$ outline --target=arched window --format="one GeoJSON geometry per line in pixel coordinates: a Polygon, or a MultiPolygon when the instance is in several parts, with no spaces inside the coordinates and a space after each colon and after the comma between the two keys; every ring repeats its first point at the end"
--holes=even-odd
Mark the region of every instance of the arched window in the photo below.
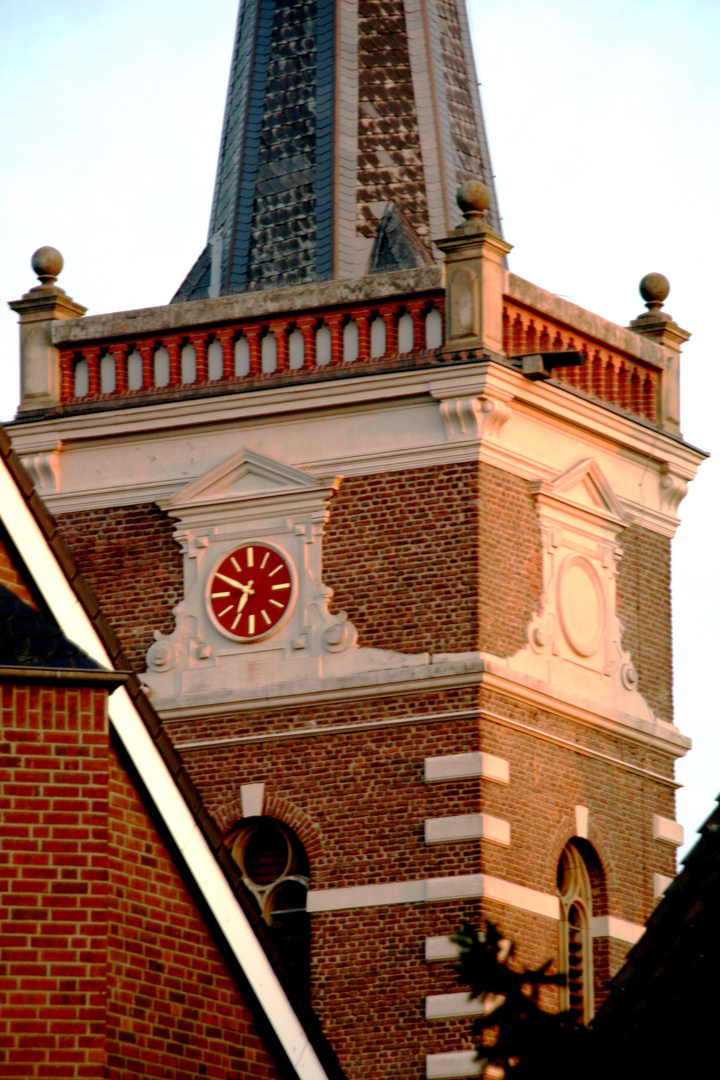
{"type": "Polygon", "coordinates": [[[309,985],[309,919],[306,909],[306,901],[309,884],[309,865],[305,851],[295,832],[283,823],[268,817],[257,817],[244,820],[232,842],[231,854],[241,871],[245,885],[254,896],[279,950],[284,957],[290,973],[298,976],[299,985],[309,985]]]}
{"type": "Polygon", "coordinates": [[[579,1022],[588,1024],[594,1015],[594,978],[592,929],[593,907],[593,886],[589,869],[578,845],[571,840],[562,852],[557,875],[560,898],[560,967],[567,975],[567,984],[561,991],[561,1004],[564,1009],[571,1011],[579,1022]]]}

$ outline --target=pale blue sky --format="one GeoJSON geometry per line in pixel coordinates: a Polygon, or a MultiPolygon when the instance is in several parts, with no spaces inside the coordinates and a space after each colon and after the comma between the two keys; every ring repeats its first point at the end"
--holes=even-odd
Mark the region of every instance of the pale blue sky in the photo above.
{"type": "MultiPolygon", "coordinates": [[[[693,336],[683,352],[683,433],[688,440],[720,455],[720,357],[715,331],[720,233],[716,188],[720,169],[720,0],[470,0],[483,103],[506,238],[515,245],[510,264],[515,272],[623,325],[644,309],[636,288],[644,273],[659,269],[672,281],[667,309],[693,336]]],[[[39,245],[59,246],[67,264],[59,284],[94,313],[167,303],[205,243],[236,12],[234,0],[0,0],[0,296],[14,299],[34,283],[28,258],[39,245]]],[[[694,739],[695,749],[679,766],[679,816],[689,835],[711,809],[720,784],[720,738],[715,670],[718,661],[720,467],[715,459],[705,464],[680,510],[684,523],[674,544],[676,723],[694,739]]],[[[15,316],[0,310],[0,419],[11,419],[17,403],[17,354],[15,316]]]]}

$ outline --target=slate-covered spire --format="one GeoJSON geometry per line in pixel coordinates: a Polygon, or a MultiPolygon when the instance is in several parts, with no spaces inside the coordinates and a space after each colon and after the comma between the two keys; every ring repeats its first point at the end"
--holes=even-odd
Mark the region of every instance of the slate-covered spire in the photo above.
{"type": "Polygon", "coordinates": [[[439,257],[432,241],[447,235],[460,219],[454,193],[466,179],[481,178],[491,191],[490,222],[499,234],[500,224],[469,35],[465,0],[241,0],[238,18],[208,240],[208,244],[176,294],[175,302],[421,265],[439,257]]]}

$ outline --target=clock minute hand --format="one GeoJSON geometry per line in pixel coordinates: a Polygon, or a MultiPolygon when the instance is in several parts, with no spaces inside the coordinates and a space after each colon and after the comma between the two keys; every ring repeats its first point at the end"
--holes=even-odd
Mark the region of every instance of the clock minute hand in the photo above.
{"type": "Polygon", "coordinates": [[[247,587],[242,585],[239,581],[228,577],[220,572],[216,572],[215,576],[230,585],[243,591],[246,591],[247,587]]]}

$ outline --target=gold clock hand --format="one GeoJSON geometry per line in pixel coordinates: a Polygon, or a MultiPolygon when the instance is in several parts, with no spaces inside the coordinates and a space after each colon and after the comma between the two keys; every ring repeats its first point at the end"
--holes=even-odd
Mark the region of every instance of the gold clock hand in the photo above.
{"type": "Polygon", "coordinates": [[[244,591],[246,587],[236,580],[230,578],[219,572],[216,572],[215,576],[223,581],[228,584],[236,588],[240,589],[244,591]]]}

